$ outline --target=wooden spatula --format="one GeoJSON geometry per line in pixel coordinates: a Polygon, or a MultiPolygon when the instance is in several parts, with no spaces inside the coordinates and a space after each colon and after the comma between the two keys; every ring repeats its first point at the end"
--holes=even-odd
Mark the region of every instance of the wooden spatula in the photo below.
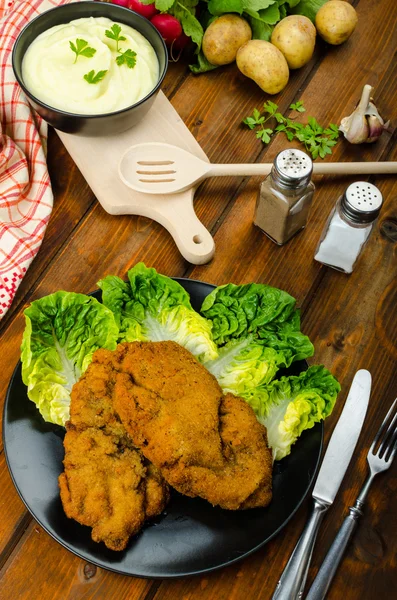
{"type": "MultiPolygon", "coordinates": [[[[132,189],[149,194],[168,194],[180,192],[195,186],[208,177],[217,176],[239,176],[268,175],[273,164],[211,164],[204,161],[179,147],[164,143],[145,143],[131,146],[124,154],[119,164],[119,174],[123,182],[132,189]]],[[[313,163],[313,174],[349,175],[354,174],[381,174],[397,173],[397,162],[352,162],[348,163],[313,163]]]]}

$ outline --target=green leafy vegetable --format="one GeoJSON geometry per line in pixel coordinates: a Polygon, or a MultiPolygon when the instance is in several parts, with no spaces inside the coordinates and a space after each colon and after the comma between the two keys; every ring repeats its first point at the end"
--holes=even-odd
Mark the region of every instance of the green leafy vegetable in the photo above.
{"type": "Polygon", "coordinates": [[[217,68],[217,66],[210,63],[209,62],[205,57],[202,51],[201,50],[197,56],[197,64],[188,65],[190,69],[193,73],[198,74],[206,72],[211,71],[217,68]]]}
{"type": "Polygon", "coordinates": [[[184,3],[177,0],[171,12],[180,22],[185,35],[191,38],[193,42],[197,45],[199,51],[204,33],[202,25],[195,15],[195,0],[191,4],[191,6],[185,6],[184,3]]]}
{"type": "Polygon", "coordinates": [[[205,361],[214,359],[219,355],[211,334],[211,323],[194,311],[191,305],[189,295],[179,283],[165,276],[158,274],[155,269],[147,268],[143,263],[139,263],[128,272],[129,283],[123,282],[119,277],[109,276],[97,283],[102,290],[103,304],[113,311],[117,323],[120,329],[120,341],[150,341],[173,340],[186,348],[200,360],[205,361]]]}
{"type": "Polygon", "coordinates": [[[215,16],[219,16],[225,13],[237,13],[241,15],[244,10],[243,4],[243,0],[209,0],[208,5],[208,9],[211,14],[215,16]]]}
{"type": "MultiPolygon", "coordinates": [[[[246,125],[252,130],[256,129],[256,137],[266,144],[270,142],[274,134],[279,133],[284,133],[289,141],[296,139],[302,143],[315,160],[318,156],[323,159],[327,155],[332,153],[332,148],[336,145],[339,135],[338,125],[330,124],[327,128],[323,128],[314,117],[310,117],[306,125],[299,123],[288,117],[284,117],[278,110],[278,106],[270,101],[266,101],[263,106],[262,113],[257,109],[254,109],[253,114],[242,121],[246,125]],[[275,119],[278,124],[274,130],[264,125],[271,119],[275,119]]],[[[300,113],[306,112],[302,102],[299,101],[290,105],[290,109],[294,110],[300,113]]]]}
{"type": "Polygon", "coordinates": [[[128,49],[124,52],[121,52],[119,56],[116,58],[116,62],[118,66],[120,66],[124,64],[129,68],[134,68],[136,64],[136,56],[137,56],[136,52],[131,50],[132,49],[128,49]]]}
{"type": "Polygon", "coordinates": [[[70,49],[76,54],[74,62],[76,64],[78,56],[82,56],[90,58],[93,57],[96,52],[96,49],[88,46],[88,42],[83,39],[77,38],[75,44],[71,41],[69,41],[70,49]]]}
{"type": "Polygon", "coordinates": [[[217,344],[221,345],[233,339],[237,339],[250,334],[255,334],[265,327],[278,327],[288,322],[296,312],[295,305],[297,301],[285,291],[263,284],[250,284],[236,285],[231,283],[215,288],[205,299],[201,308],[201,313],[213,323],[213,337],[217,344]]]}
{"type": "Polygon", "coordinates": [[[316,15],[318,11],[328,0],[301,0],[298,2],[295,1],[292,6],[290,2],[291,10],[291,14],[296,14],[303,15],[307,17],[314,23],[316,15]]]}
{"type": "Polygon", "coordinates": [[[119,42],[127,40],[126,39],[126,37],[120,35],[122,29],[120,25],[116,24],[114,24],[111,28],[110,30],[105,30],[105,36],[110,39],[116,41],[116,51],[119,52],[119,42]]]}
{"type": "Polygon", "coordinates": [[[274,460],[280,460],[289,454],[293,445],[304,430],[312,428],[314,424],[321,421],[331,414],[340,388],[339,383],[327,369],[322,366],[313,366],[298,376],[283,377],[270,383],[242,393],[242,397],[252,406],[260,422],[266,427],[269,445],[272,449],[274,460]]]}
{"type": "Polygon", "coordinates": [[[92,297],[70,292],[60,291],[35,301],[24,311],[26,324],[21,347],[22,377],[23,381],[28,388],[28,396],[36,405],[45,420],[62,426],[69,418],[70,392],[72,387],[91,361],[93,352],[99,348],[115,349],[118,336],[118,329],[112,312],[92,297]]]}
{"type": "Polygon", "coordinates": [[[279,368],[286,366],[284,355],[252,335],[234,340],[219,349],[219,358],[205,363],[206,368],[215,376],[223,390],[240,396],[244,393],[259,386],[270,382],[275,376],[279,368]]]}
{"type": "Polygon", "coordinates": [[[84,75],[84,79],[89,83],[92,84],[96,84],[100,82],[105,76],[108,71],[106,70],[98,71],[96,74],[94,70],[91,70],[91,71],[84,75]]]}
{"type": "MultiPolygon", "coordinates": [[[[242,348],[246,354],[246,340],[249,340],[249,347],[258,346],[272,350],[265,359],[272,362],[268,370],[270,377],[267,381],[273,378],[280,367],[289,367],[292,362],[306,358],[313,354],[314,349],[308,337],[300,332],[300,315],[295,306],[295,299],[286,292],[264,284],[248,284],[237,286],[233,284],[217,287],[204,301],[201,310],[202,314],[213,323],[213,338],[219,347],[232,340],[245,344],[242,348]]],[[[247,378],[252,379],[252,375],[246,371],[247,378]]],[[[223,353],[220,350],[219,364],[223,353]]],[[[241,363],[241,357],[237,356],[237,361],[241,363]]],[[[234,368],[227,364],[227,369],[234,368]]],[[[231,357],[227,352],[226,357],[231,357]]]]}

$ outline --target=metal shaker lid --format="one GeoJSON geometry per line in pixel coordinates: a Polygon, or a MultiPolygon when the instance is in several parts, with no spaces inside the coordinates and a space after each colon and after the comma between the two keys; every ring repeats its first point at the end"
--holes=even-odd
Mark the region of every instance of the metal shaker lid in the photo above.
{"type": "Polygon", "coordinates": [[[313,166],[311,158],[303,151],[296,149],[288,149],[279,153],[274,160],[274,170],[278,181],[287,187],[300,187],[309,183],[311,177],[313,166]]]}
{"type": "Polygon", "coordinates": [[[344,213],[348,218],[357,223],[369,223],[375,220],[379,215],[383,200],[382,194],[376,186],[367,182],[355,182],[347,188],[342,199],[341,206],[344,213]]]}

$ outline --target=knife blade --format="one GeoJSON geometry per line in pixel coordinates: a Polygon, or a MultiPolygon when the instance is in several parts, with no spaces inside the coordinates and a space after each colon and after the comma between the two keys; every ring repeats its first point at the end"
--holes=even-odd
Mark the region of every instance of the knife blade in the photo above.
{"type": "Polygon", "coordinates": [[[271,600],[296,600],[302,597],[315,541],[320,524],[325,513],[333,502],[345,474],[358,440],[366,413],[371,390],[371,374],[366,370],[362,369],[357,372],[352,383],[341,415],[335,427],[322,462],[313,491],[314,506],[312,514],[286,566],[271,600]]]}
{"type": "Polygon", "coordinates": [[[366,413],[371,389],[371,374],[365,370],[359,370],[354,377],[343,411],[335,427],[320,468],[312,494],[314,498],[332,505],[349,464],[359,436],[366,413]]]}

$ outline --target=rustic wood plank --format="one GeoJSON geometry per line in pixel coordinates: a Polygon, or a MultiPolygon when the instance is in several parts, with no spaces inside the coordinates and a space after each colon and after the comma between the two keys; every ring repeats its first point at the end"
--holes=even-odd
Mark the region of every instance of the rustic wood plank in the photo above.
{"type": "Polygon", "coordinates": [[[0,487],[1,491],[0,498],[0,513],[2,516],[0,531],[0,569],[8,558],[15,545],[14,540],[18,540],[25,530],[31,519],[25,507],[19,497],[9,474],[6,464],[4,451],[0,451],[0,487]]]}
{"type": "Polygon", "coordinates": [[[56,542],[36,523],[32,522],[25,535],[8,561],[6,565],[0,572],[1,600],[30,600],[35,597],[39,597],[44,600],[50,600],[60,598],[64,600],[87,599],[100,599],[108,597],[108,589],[116,597],[121,600],[144,600],[152,584],[150,580],[139,579],[126,577],[98,568],[68,552],[56,542]]]}
{"type": "MultiPolygon", "coordinates": [[[[353,278],[345,279],[316,265],[310,258],[328,210],[344,184],[320,182],[310,228],[283,249],[275,248],[251,223],[256,186],[252,179],[239,195],[241,181],[212,181],[203,186],[195,203],[200,217],[216,234],[217,254],[212,265],[193,270],[192,276],[215,282],[265,280],[290,290],[304,303],[304,329],[315,337],[316,359],[330,366],[335,362],[339,374],[348,379],[355,370],[357,355],[368,362],[389,401],[396,388],[396,382],[391,375],[393,366],[384,354],[392,353],[395,322],[392,310],[395,306],[396,294],[391,281],[382,277],[385,262],[370,262],[367,280],[374,281],[370,298],[365,300],[365,328],[361,328],[351,320],[353,308],[349,301],[365,282],[353,278]],[[344,336],[332,329],[334,338],[330,339],[326,320],[338,299],[342,307],[337,321],[344,336]],[[329,353],[334,345],[342,348],[337,356],[329,353]],[[377,293],[383,293],[384,299],[380,305],[376,303],[377,293]],[[321,323],[324,330],[312,324],[314,317],[321,323]]],[[[169,237],[159,226],[145,219],[118,218],[117,223],[96,205],[75,231],[69,247],[63,247],[43,278],[33,290],[27,291],[26,299],[32,299],[69,284],[68,288],[87,292],[106,271],[123,274],[136,260],[141,259],[170,275],[180,275],[191,269],[179,258],[169,237]],[[106,252],[101,255],[98,251],[97,239],[107,239],[106,252]]],[[[370,83],[379,83],[377,90],[385,116],[391,114],[395,103],[394,70],[387,72],[396,45],[392,38],[395,11],[391,0],[377,3],[361,0],[359,6],[360,26],[348,44],[330,51],[306,89],[303,98],[310,114],[314,114],[319,120],[338,118],[350,102],[350,110],[363,84],[363,72],[368,75],[370,83]],[[342,81],[345,88],[332,90],[332,81],[342,81]]],[[[188,77],[174,95],[173,102],[213,160],[269,160],[277,151],[279,140],[265,153],[251,133],[237,129],[238,121],[264,100],[253,84],[246,85],[232,67],[199,78],[188,77]]],[[[156,597],[247,598],[247,589],[251,597],[269,598],[285,561],[302,528],[307,509],[307,504],[286,530],[263,550],[239,565],[205,578],[162,584],[156,597]]],[[[392,509],[391,500],[396,488],[395,479],[388,475],[370,507],[371,527],[359,531],[361,542],[347,558],[350,570],[342,569],[330,598],[340,598],[339,589],[349,598],[370,597],[389,598],[387,588],[392,582],[392,555],[395,550],[395,529],[390,524],[392,509]],[[347,587],[351,575],[356,585],[354,592],[347,587]],[[373,565],[379,568],[375,577],[372,572],[373,565]],[[373,595],[364,596],[368,587],[373,595]]],[[[6,590],[40,576],[40,585],[44,585],[45,574],[41,566],[35,571],[26,571],[36,552],[30,530],[7,563],[7,567],[16,565],[7,581],[6,590]]],[[[2,392],[18,355],[18,348],[23,325],[18,307],[3,336],[7,354],[3,367],[2,392]]],[[[54,551],[57,559],[65,560],[61,578],[63,587],[57,587],[56,573],[50,580],[49,597],[62,597],[70,582],[72,569],[64,557],[70,555],[44,534],[47,541],[43,543],[42,565],[54,551]]],[[[364,442],[370,438],[369,431],[359,449],[360,468],[348,472],[349,487],[339,501],[351,502],[364,473],[364,442]]],[[[387,153],[387,135],[374,147],[354,149],[345,146],[334,155],[351,159],[358,150],[360,157],[379,157],[387,153]]],[[[285,108],[310,78],[312,66],[296,75],[279,102],[285,108]]],[[[92,590],[92,597],[119,597],[118,581],[133,581],[115,576],[116,580],[92,590]]],[[[323,553],[338,524],[337,517],[328,520],[319,540],[323,553]]],[[[395,210],[387,208],[386,231],[392,232],[396,217],[395,210]]],[[[389,191],[391,200],[397,194],[394,184],[385,178],[381,188],[389,191]]],[[[386,268],[390,268],[391,246],[382,247],[387,257],[386,268]]],[[[23,509],[6,523],[12,527],[24,513],[23,509]]],[[[69,597],[81,597],[87,588],[78,587],[69,597]]],[[[327,425],[327,435],[337,416],[337,410],[327,425]]],[[[12,502],[12,497],[5,493],[3,502],[12,502]]],[[[342,514],[341,505],[334,513],[342,514]]],[[[375,406],[371,414],[375,420],[375,406]]]]}

